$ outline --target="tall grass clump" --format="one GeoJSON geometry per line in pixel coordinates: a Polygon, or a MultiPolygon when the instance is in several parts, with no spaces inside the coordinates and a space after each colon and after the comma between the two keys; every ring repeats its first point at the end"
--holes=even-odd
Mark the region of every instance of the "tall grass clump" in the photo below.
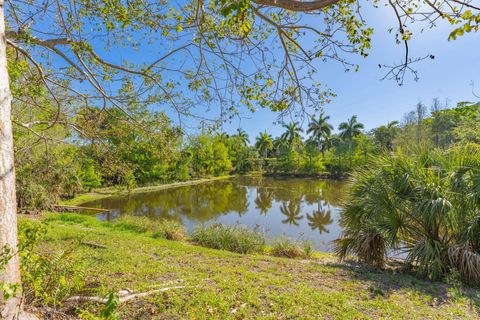
{"type": "Polygon", "coordinates": [[[432,279],[438,279],[457,269],[463,281],[480,284],[480,147],[476,145],[458,146],[446,151],[438,150],[421,150],[412,154],[381,155],[373,157],[368,165],[356,171],[352,176],[348,202],[344,208],[341,220],[344,230],[342,237],[336,241],[336,252],[342,259],[351,254],[356,255],[361,262],[377,267],[383,267],[388,252],[400,250],[406,254],[405,264],[408,268],[432,279]]]}
{"type": "Polygon", "coordinates": [[[160,220],[151,219],[147,217],[140,216],[136,216],[124,215],[115,220],[113,227],[117,229],[122,230],[132,231],[138,233],[150,233],[153,237],[157,238],[161,238],[171,240],[181,240],[185,238],[185,233],[183,225],[177,221],[164,219],[160,220]]]}
{"type": "Polygon", "coordinates": [[[212,224],[214,225],[200,226],[193,231],[192,236],[193,241],[199,245],[210,248],[230,251],[244,254],[251,253],[262,252],[265,244],[265,238],[262,233],[255,229],[249,229],[244,226],[229,226],[218,224],[212,224]]]}
{"type": "Polygon", "coordinates": [[[278,257],[295,258],[307,258],[311,257],[313,251],[311,242],[307,241],[301,241],[297,240],[293,241],[286,238],[278,238],[272,243],[271,254],[278,257]]]}

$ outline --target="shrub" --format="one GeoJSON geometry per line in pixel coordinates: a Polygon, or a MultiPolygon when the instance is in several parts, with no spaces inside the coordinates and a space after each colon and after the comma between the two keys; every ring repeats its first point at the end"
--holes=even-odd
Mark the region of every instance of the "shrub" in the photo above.
{"type": "Polygon", "coordinates": [[[47,189],[42,185],[34,181],[30,181],[27,183],[22,183],[20,180],[17,184],[17,203],[19,208],[40,209],[49,209],[56,200],[55,196],[49,193],[47,189]]]}
{"type": "Polygon", "coordinates": [[[160,230],[157,231],[153,233],[153,237],[158,238],[162,238],[170,240],[177,240],[175,241],[181,240],[185,238],[185,233],[184,228],[182,224],[178,222],[173,220],[169,220],[165,219],[160,221],[160,230]]]}
{"type": "Polygon", "coordinates": [[[41,306],[49,305],[53,307],[61,305],[69,297],[75,293],[81,291],[84,285],[84,272],[81,266],[73,259],[72,254],[75,249],[74,245],[67,247],[65,250],[51,254],[46,254],[39,252],[38,246],[40,241],[45,237],[46,231],[46,225],[37,223],[24,223],[21,224],[19,238],[19,253],[20,257],[23,288],[23,295],[26,303],[30,305],[41,306]]]}
{"type": "Polygon", "coordinates": [[[97,172],[96,171],[92,161],[87,162],[89,163],[84,164],[84,165],[80,173],[80,177],[82,184],[84,190],[91,191],[93,187],[94,188],[100,187],[102,184],[102,179],[101,175],[97,172]]]}
{"type": "Polygon", "coordinates": [[[192,235],[193,241],[199,245],[215,249],[225,250],[244,254],[258,252],[263,252],[265,241],[264,235],[255,229],[253,230],[243,226],[227,226],[219,224],[214,224],[207,226],[200,226],[195,229],[192,235]]]}
{"type": "Polygon", "coordinates": [[[273,242],[271,251],[272,255],[279,257],[294,258],[309,258],[312,254],[312,246],[311,242],[307,241],[292,241],[285,238],[279,238],[273,242]]]}
{"type": "Polygon", "coordinates": [[[132,231],[138,233],[151,233],[153,237],[158,238],[162,238],[170,240],[181,240],[184,238],[185,234],[184,228],[182,224],[176,221],[164,219],[160,220],[156,220],[141,216],[133,216],[125,215],[120,217],[114,222],[113,227],[117,229],[124,230],[132,231]]]}
{"type": "Polygon", "coordinates": [[[480,147],[470,145],[451,149],[447,151],[435,150],[421,150],[411,155],[401,154],[392,155],[386,154],[371,158],[368,165],[359,169],[353,174],[349,196],[349,201],[344,208],[341,220],[344,230],[342,238],[336,241],[336,251],[342,259],[352,253],[361,261],[374,266],[383,266],[387,253],[396,250],[407,252],[406,264],[408,268],[432,279],[439,279],[453,269],[459,270],[462,280],[480,284],[480,219],[477,211],[480,205],[480,147]]]}

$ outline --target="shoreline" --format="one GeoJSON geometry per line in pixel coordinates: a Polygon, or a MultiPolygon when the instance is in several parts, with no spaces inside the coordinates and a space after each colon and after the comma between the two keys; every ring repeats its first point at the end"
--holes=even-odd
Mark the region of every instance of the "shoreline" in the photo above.
{"type": "Polygon", "coordinates": [[[319,173],[315,174],[301,173],[262,173],[264,174],[260,174],[265,177],[298,178],[313,178],[335,180],[344,180],[348,178],[349,174],[347,173],[341,173],[337,174],[331,173],[319,173]]]}
{"type": "Polygon", "coordinates": [[[110,197],[141,193],[158,191],[180,187],[200,184],[215,181],[228,179],[240,176],[259,176],[268,177],[291,178],[316,178],[321,179],[344,180],[348,177],[348,174],[340,174],[324,173],[314,174],[292,173],[272,173],[252,172],[247,174],[229,175],[192,180],[155,185],[138,187],[131,190],[119,189],[112,187],[99,188],[90,192],[82,193],[70,199],[63,200],[59,201],[58,206],[68,206],[75,207],[93,201],[110,197]]]}
{"type": "Polygon", "coordinates": [[[61,200],[58,205],[71,206],[78,206],[84,204],[88,202],[110,197],[149,192],[157,191],[180,187],[200,184],[213,181],[230,179],[237,175],[226,175],[222,176],[208,178],[204,178],[200,179],[169,183],[150,186],[144,186],[135,188],[131,190],[117,189],[114,187],[99,188],[91,192],[83,193],[76,196],[71,199],[61,200]]]}

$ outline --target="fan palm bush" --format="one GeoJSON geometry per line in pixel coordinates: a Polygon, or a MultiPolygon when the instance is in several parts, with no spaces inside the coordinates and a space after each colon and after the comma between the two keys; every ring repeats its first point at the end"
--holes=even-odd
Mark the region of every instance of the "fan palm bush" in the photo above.
{"type": "Polygon", "coordinates": [[[371,158],[366,166],[356,171],[352,176],[348,202],[344,208],[341,220],[344,230],[342,237],[336,241],[336,251],[341,259],[353,254],[357,256],[360,261],[373,266],[380,267],[384,265],[387,252],[400,251],[406,255],[406,266],[431,279],[438,279],[452,270],[457,269],[464,281],[480,283],[480,145],[466,145],[456,147],[446,151],[436,150],[420,150],[411,154],[380,155],[371,158]]]}

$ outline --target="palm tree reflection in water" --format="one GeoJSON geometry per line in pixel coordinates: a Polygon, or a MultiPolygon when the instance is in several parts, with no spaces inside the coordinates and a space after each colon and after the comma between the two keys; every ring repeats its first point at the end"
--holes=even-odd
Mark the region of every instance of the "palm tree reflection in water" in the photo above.
{"type": "Polygon", "coordinates": [[[302,219],[303,219],[303,215],[300,214],[300,201],[298,200],[292,200],[287,203],[283,202],[280,208],[281,213],[286,216],[286,220],[282,220],[282,223],[287,224],[299,226],[299,225],[298,221],[302,219]]]}
{"type": "Polygon", "coordinates": [[[308,225],[314,230],[319,229],[320,234],[324,233],[329,233],[329,230],[325,227],[333,223],[331,216],[330,206],[325,200],[322,205],[322,201],[319,201],[317,210],[314,210],[311,215],[307,214],[308,225]]]}
{"type": "Polygon", "coordinates": [[[259,227],[263,230],[269,230],[267,236],[274,237],[285,235],[292,238],[297,238],[303,235],[314,242],[317,249],[322,250],[326,248],[323,243],[329,242],[340,236],[341,229],[337,222],[345,184],[339,181],[303,178],[238,177],[230,179],[214,181],[202,184],[169,189],[155,192],[149,192],[103,199],[84,205],[94,207],[110,209],[109,213],[100,214],[98,219],[109,220],[124,214],[140,215],[149,217],[153,219],[173,219],[184,223],[189,232],[196,226],[205,223],[218,223],[233,225],[238,223],[252,228],[259,227]]]}

